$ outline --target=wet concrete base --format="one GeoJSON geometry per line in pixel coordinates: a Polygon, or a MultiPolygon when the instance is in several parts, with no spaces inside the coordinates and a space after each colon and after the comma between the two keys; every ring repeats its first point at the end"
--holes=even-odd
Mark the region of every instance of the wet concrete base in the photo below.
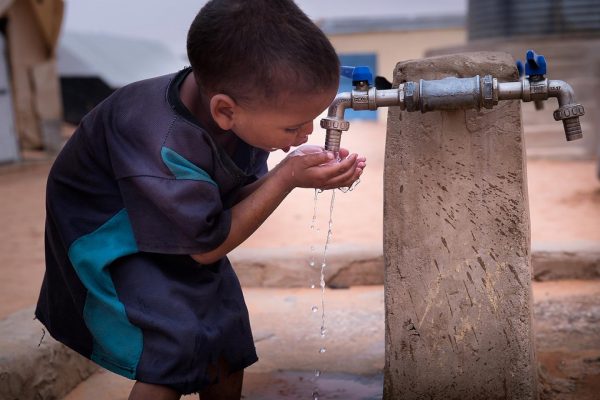
{"type": "Polygon", "coordinates": [[[381,399],[383,392],[383,373],[365,376],[339,373],[329,373],[321,376],[317,379],[311,376],[307,377],[307,373],[303,371],[280,371],[276,372],[259,374],[251,373],[245,379],[246,383],[244,387],[244,398],[252,399],[276,400],[281,398],[290,399],[309,399],[311,394],[322,399],[368,400],[381,399]]]}

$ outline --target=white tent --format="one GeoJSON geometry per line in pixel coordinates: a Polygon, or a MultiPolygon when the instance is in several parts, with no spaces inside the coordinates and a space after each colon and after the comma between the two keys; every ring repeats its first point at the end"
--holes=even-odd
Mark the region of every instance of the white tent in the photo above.
{"type": "Polygon", "coordinates": [[[162,43],[150,40],[103,34],[65,32],[60,39],[57,56],[58,70],[60,78],[75,77],[98,77],[110,87],[115,89],[132,82],[178,71],[186,65],[187,61],[177,57],[162,43]]]}

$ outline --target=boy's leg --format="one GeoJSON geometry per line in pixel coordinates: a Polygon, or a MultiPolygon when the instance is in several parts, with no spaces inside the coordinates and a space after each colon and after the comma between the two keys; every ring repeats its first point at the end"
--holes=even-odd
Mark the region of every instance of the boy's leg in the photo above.
{"type": "Polygon", "coordinates": [[[179,393],[169,387],[144,383],[137,381],[134,385],[129,396],[128,400],[145,400],[149,399],[158,400],[179,400],[181,396],[179,393]]]}
{"type": "MultiPolygon", "coordinates": [[[[222,358],[219,362],[218,378],[218,382],[205,388],[205,389],[200,392],[199,400],[237,400],[241,399],[244,369],[230,374],[225,361],[222,358]]],[[[216,367],[211,373],[212,376],[217,376],[216,367]]]]}

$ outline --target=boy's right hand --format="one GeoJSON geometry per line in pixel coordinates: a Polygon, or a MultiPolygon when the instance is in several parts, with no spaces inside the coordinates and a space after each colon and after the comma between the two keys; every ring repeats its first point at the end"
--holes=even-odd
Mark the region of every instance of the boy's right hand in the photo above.
{"type": "Polygon", "coordinates": [[[349,155],[348,149],[340,149],[339,155],[341,160],[340,162],[335,161],[333,153],[316,146],[301,146],[288,155],[278,167],[281,178],[286,186],[290,190],[296,187],[308,188],[329,189],[344,187],[350,187],[360,176],[366,166],[366,157],[360,157],[356,154],[349,155]]]}

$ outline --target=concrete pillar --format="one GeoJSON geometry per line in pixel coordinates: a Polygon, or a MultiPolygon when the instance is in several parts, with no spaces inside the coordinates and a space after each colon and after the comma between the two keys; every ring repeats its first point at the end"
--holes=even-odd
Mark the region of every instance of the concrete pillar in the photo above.
{"type": "MultiPolygon", "coordinates": [[[[402,112],[396,107],[389,110],[385,158],[384,187],[384,242],[386,321],[386,351],[384,399],[487,399],[536,399],[537,376],[533,339],[530,252],[530,233],[520,101],[503,101],[492,110],[418,113],[402,112]]],[[[518,79],[513,59],[505,53],[467,53],[401,62],[395,69],[394,84],[422,79],[439,79],[447,76],[466,77],[490,74],[502,81],[514,81],[518,79]]]]}

